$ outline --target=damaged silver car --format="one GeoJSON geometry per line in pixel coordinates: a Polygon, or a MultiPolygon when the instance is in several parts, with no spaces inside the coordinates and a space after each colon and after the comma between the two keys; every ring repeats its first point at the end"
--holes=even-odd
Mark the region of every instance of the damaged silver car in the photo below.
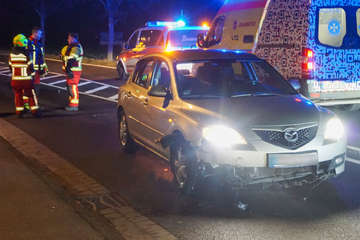
{"type": "Polygon", "coordinates": [[[142,58],[136,65],[126,84],[119,88],[118,99],[118,117],[120,143],[125,152],[134,152],[138,143],[165,159],[169,160],[176,184],[183,193],[191,194],[202,187],[205,179],[209,177],[218,176],[231,187],[238,190],[260,184],[265,186],[274,182],[289,185],[300,185],[316,181],[320,182],[340,174],[344,171],[347,147],[347,141],[341,121],[334,113],[313,103],[297,92],[301,84],[296,80],[286,80],[267,62],[249,53],[217,50],[188,50],[149,54],[142,58]]]}

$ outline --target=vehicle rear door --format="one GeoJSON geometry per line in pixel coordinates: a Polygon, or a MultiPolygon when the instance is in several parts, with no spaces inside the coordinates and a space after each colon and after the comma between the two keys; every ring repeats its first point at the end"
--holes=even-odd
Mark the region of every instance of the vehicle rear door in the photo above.
{"type": "Polygon", "coordinates": [[[135,139],[145,144],[149,138],[149,135],[152,134],[146,123],[147,119],[151,117],[147,107],[148,103],[148,98],[147,94],[149,86],[149,81],[151,77],[152,70],[154,63],[154,59],[145,59],[136,65],[131,83],[127,84],[126,95],[129,96],[123,100],[127,101],[124,103],[125,113],[128,120],[129,129],[131,134],[133,135],[135,139]]]}
{"type": "Polygon", "coordinates": [[[345,91],[342,98],[353,98],[351,91],[360,91],[360,11],[358,7],[345,6],[335,7],[325,7],[319,8],[317,12],[316,37],[316,45],[310,47],[314,49],[315,62],[314,79],[315,77],[314,88],[320,93],[345,91]]]}

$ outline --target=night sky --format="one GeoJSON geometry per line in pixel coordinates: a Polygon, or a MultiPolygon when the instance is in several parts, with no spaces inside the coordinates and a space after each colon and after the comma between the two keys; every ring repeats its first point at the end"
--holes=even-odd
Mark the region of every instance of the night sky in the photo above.
{"type": "MultiPolygon", "coordinates": [[[[45,49],[47,53],[56,53],[60,51],[63,46],[67,44],[67,36],[69,32],[77,32],[84,49],[84,55],[91,58],[93,53],[97,56],[106,56],[106,46],[101,46],[99,42],[99,32],[108,30],[108,23],[104,8],[98,0],[78,0],[70,4],[66,3],[60,8],[52,14],[48,15],[45,21],[45,28],[46,42],[45,49]]],[[[225,0],[153,0],[153,4],[142,8],[135,8],[132,1],[128,0],[120,7],[114,31],[123,32],[125,42],[133,31],[140,27],[144,26],[145,22],[150,21],[175,21],[181,18],[181,8],[183,11],[184,19],[187,25],[200,25],[204,22],[210,23],[225,0]]],[[[40,26],[40,18],[32,6],[25,0],[0,0],[0,50],[9,50],[12,46],[12,40],[15,35],[21,33],[29,37],[33,26],[40,26]]],[[[114,57],[121,48],[120,46],[114,46],[114,57]]]]}

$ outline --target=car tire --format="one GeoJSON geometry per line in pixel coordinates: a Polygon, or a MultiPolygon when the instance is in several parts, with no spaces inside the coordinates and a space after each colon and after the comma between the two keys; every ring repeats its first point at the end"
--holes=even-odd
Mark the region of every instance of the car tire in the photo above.
{"type": "Polygon", "coordinates": [[[196,160],[196,155],[194,149],[189,146],[189,143],[184,140],[176,142],[171,146],[170,151],[170,159],[171,169],[173,173],[175,183],[180,192],[186,195],[192,195],[196,193],[196,192],[202,185],[198,175],[197,169],[198,164],[196,160]]]}
{"type": "Polygon", "coordinates": [[[118,117],[119,134],[119,138],[121,146],[124,152],[129,153],[134,153],[136,149],[136,144],[134,140],[132,138],[129,132],[127,121],[124,110],[120,110],[118,117]]]}
{"type": "Polygon", "coordinates": [[[349,104],[345,105],[340,105],[340,107],[342,110],[349,111],[358,111],[360,108],[360,104],[349,104]]]}
{"type": "Polygon", "coordinates": [[[119,77],[120,80],[123,80],[126,76],[125,70],[124,67],[120,61],[117,65],[117,70],[119,77]]]}

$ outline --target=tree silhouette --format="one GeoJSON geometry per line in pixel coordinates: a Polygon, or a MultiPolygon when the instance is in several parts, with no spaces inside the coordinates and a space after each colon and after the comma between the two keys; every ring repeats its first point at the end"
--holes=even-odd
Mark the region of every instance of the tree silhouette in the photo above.
{"type": "Polygon", "coordinates": [[[40,26],[43,33],[43,35],[41,41],[42,44],[45,48],[45,40],[46,36],[45,31],[45,18],[50,14],[54,12],[62,5],[67,1],[64,0],[25,0],[28,2],[32,5],[37,13],[40,17],[41,26],[40,26]]]}

